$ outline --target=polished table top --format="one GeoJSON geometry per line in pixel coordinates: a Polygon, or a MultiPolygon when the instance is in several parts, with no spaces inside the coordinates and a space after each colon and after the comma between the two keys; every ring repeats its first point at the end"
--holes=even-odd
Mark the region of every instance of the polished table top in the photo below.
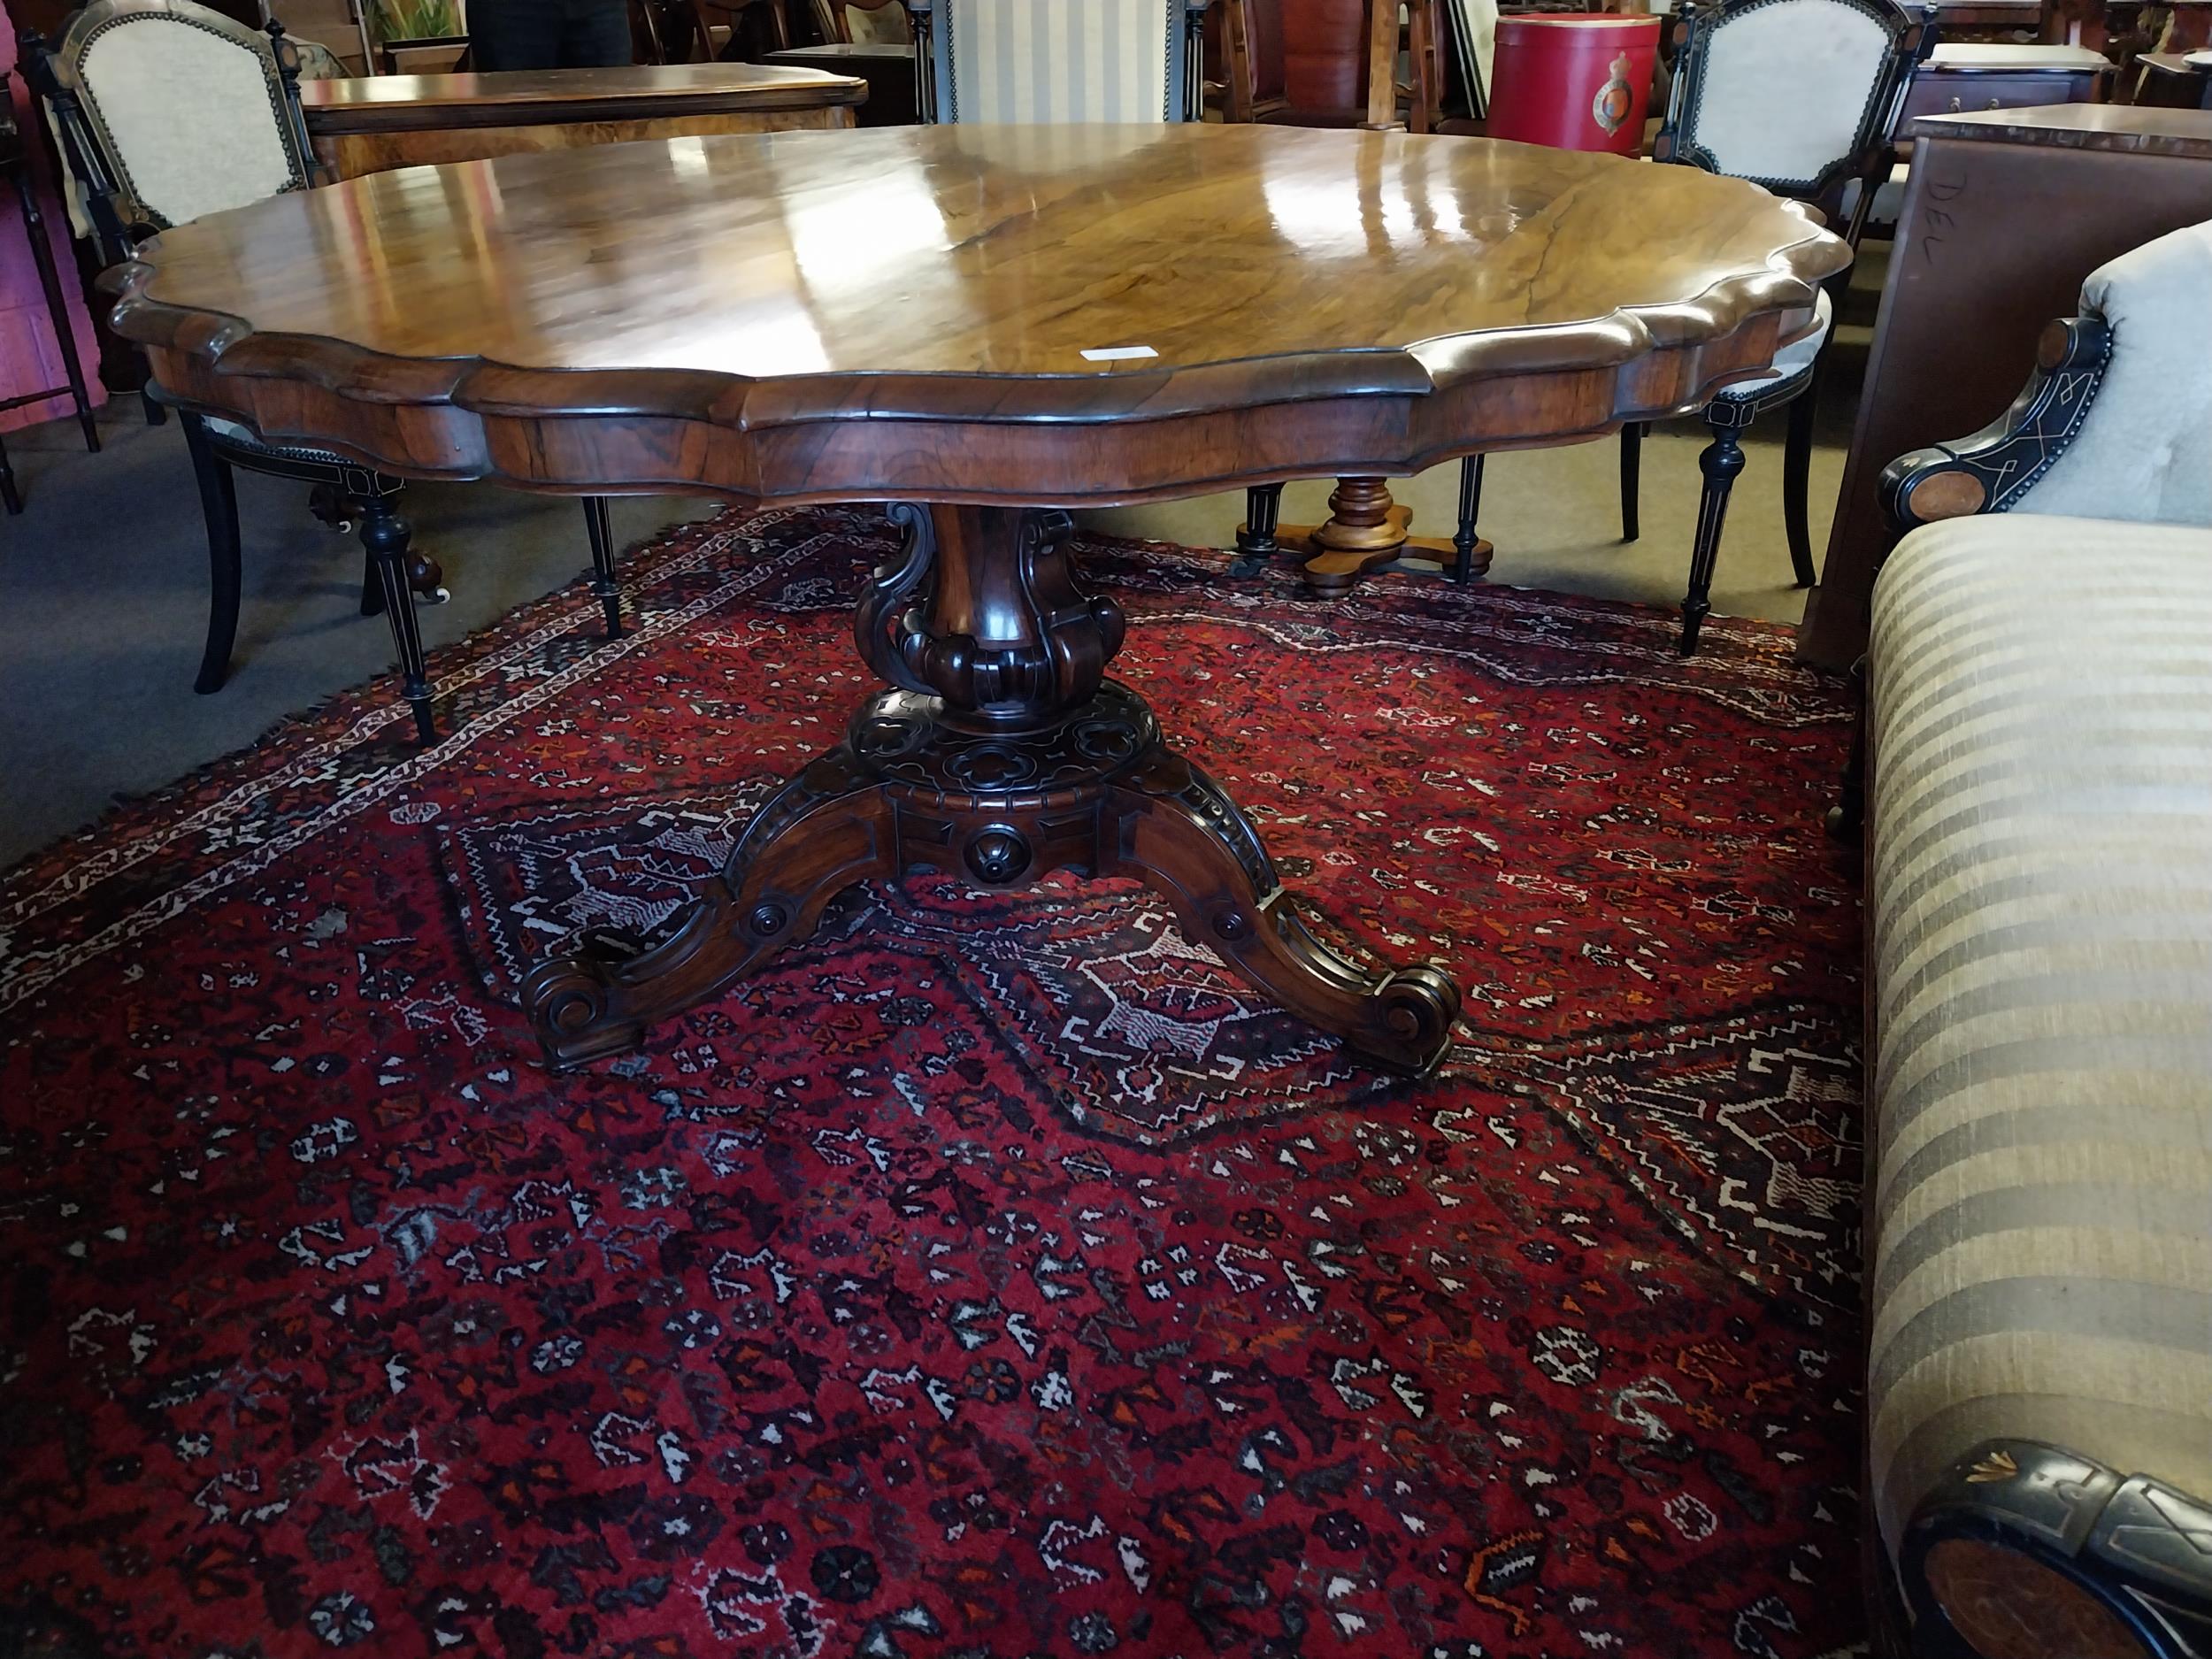
{"type": "Polygon", "coordinates": [[[487,119],[522,122],[556,119],[570,111],[603,115],[611,104],[656,115],[778,107],[793,101],[855,104],[866,96],[865,83],[856,77],[818,70],[754,65],[711,64],[433,74],[405,74],[307,81],[300,84],[303,109],[311,130],[371,130],[381,123],[417,125],[425,118],[449,119],[456,111],[483,111],[487,119]]]}
{"type": "MultiPolygon", "coordinates": [[[[656,456],[649,481],[750,496],[959,493],[949,465],[897,457],[885,417],[1000,429],[1024,423],[1190,421],[1134,479],[1060,456],[1033,482],[1064,501],[1143,498],[1268,471],[1408,471],[1420,451],[1535,441],[1696,403],[1713,383],[1758,368],[1809,321],[1816,282],[1847,262],[1843,243],[1757,187],[1682,168],[1463,138],[1194,126],[1040,128],[925,127],[641,143],[373,176],[202,219],[144,244],[117,326],[155,349],[156,371],[178,394],[304,434],[305,411],[241,380],[298,380],[382,406],[425,402],[449,416],[675,418],[718,428],[710,453],[656,456]],[[770,456],[764,433],[797,422],[847,425],[841,448],[770,456]],[[1275,411],[1241,435],[1202,417],[1258,406],[1275,411]],[[1349,422],[1332,442],[1321,413],[1349,422]]],[[[537,475],[520,457],[396,452],[388,421],[380,432],[321,431],[401,470],[589,482],[572,455],[537,475]]],[[[1032,457],[1068,442],[1026,434],[1032,457]]]]}

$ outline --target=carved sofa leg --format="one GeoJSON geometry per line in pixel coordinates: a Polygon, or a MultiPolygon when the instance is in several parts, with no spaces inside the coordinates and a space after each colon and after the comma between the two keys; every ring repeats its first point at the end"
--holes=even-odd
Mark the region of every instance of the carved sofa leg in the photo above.
{"type": "Polygon", "coordinates": [[[2100,1463],[2039,1442],[1999,1440],[1986,1442],[1961,1460],[1918,1506],[1901,1541],[1898,1568],[1913,1621],[1913,1648],[1926,1659],[2197,1659],[2212,1653],[2212,1508],[2144,1476],[2124,1477],[2100,1463]]]}

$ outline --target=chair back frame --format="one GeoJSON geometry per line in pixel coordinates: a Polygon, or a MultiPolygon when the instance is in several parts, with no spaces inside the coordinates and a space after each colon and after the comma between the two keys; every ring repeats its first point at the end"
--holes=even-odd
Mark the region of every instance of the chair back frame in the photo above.
{"type": "MultiPolygon", "coordinates": [[[[955,73],[952,8],[957,0],[906,0],[916,44],[918,111],[925,124],[955,124],[961,120],[955,73]]],[[[1156,0],[1164,17],[1167,59],[1163,122],[1195,121],[1202,119],[1203,76],[1203,27],[1209,0],[1156,0]]],[[[1065,4],[1068,0],[1034,0],[1039,4],[1065,4]]]]}
{"type": "MultiPolygon", "coordinates": [[[[1893,0],[1821,0],[1858,12],[1879,25],[1889,40],[1885,60],[1869,91],[1851,147],[1811,178],[1770,178],[1745,175],[1775,193],[1811,203],[1836,197],[1849,179],[1863,180],[1851,239],[1855,244],[1879,175],[1886,171],[1898,120],[1913,77],[1938,43],[1937,8],[1932,0],[1917,14],[1893,0]]],[[[1715,173],[1722,171],[1715,157],[1698,143],[1696,132],[1712,44],[1732,21],[1770,7],[1804,4],[1807,0],[1695,0],[1684,9],[1678,28],[1674,80],[1663,127],[1654,145],[1654,160],[1690,165],[1715,173]]]]}
{"type": "MultiPolygon", "coordinates": [[[[811,0],[811,8],[817,27],[826,42],[853,44],[849,8],[872,12],[889,11],[902,17],[907,16],[906,0],[811,0]]],[[[909,35],[911,40],[910,22],[909,35]]]]}
{"type": "Polygon", "coordinates": [[[307,188],[320,181],[299,97],[299,55],[279,21],[257,31],[190,0],[93,0],[73,17],[57,45],[49,49],[42,42],[32,54],[32,85],[52,104],[67,164],[86,183],[93,223],[112,257],[126,257],[132,244],[171,226],[169,220],[140,196],[96,96],[85,87],[80,69],[91,45],[107,32],[157,18],[216,35],[253,55],[261,65],[263,84],[285,154],[288,176],[277,193],[307,188]]]}

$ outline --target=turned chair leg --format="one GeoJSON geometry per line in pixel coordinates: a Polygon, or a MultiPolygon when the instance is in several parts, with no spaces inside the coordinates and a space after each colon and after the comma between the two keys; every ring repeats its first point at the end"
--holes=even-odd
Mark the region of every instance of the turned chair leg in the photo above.
{"type": "Polygon", "coordinates": [[[617,576],[616,550],[612,538],[608,502],[605,497],[588,496],[582,499],[595,572],[591,588],[602,603],[608,639],[620,638],[623,633],[619,590],[617,576]]]}
{"type": "Polygon", "coordinates": [[[1484,476],[1485,457],[1478,452],[1463,459],[1460,485],[1458,525],[1452,541],[1456,554],[1453,574],[1455,581],[1462,585],[1470,584],[1478,574],[1486,574],[1487,564],[1479,573],[1475,567],[1476,554],[1481,541],[1477,531],[1484,476]]]}
{"type": "Polygon", "coordinates": [[[195,682],[195,691],[204,695],[219,690],[226,681],[234,641],[241,602],[241,541],[234,475],[230,465],[216,454],[201,416],[183,411],[180,416],[203,507],[211,574],[210,614],[201,666],[195,682]]]}
{"type": "Polygon", "coordinates": [[[1622,505],[1622,540],[1626,542],[1640,540],[1640,459],[1642,442],[1647,428],[1646,423],[1632,422],[1624,426],[1621,432],[1620,471],[1622,505]]]}
{"type": "Polygon", "coordinates": [[[1809,519],[1809,472],[1814,443],[1819,381],[1816,374],[1813,383],[1791,406],[1787,427],[1783,478],[1784,517],[1796,586],[1805,589],[1814,586],[1817,577],[1811,549],[1809,519]]]}
{"type": "Polygon", "coordinates": [[[382,591],[383,607],[390,622],[402,677],[403,693],[412,711],[419,740],[426,744],[434,741],[435,730],[426,661],[409,585],[408,554],[411,528],[394,509],[389,495],[375,492],[362,499],[360,537],[382,591]]]}
{"type": "Polygon", "coordinates": [[[19,172],[10,176],[17,196],[58,349],[63,358],[67,386],[88,450],[96,454],[101,447],[88,392],[78,355],[73,326],[35,189],[19,172]]]}
{"type": "Polygon", "coordinates": [[[0,444],[0,502],[9,515],[19,515],[23,511],[23,505],[15,476],[4,449],[4,444],[0,444]]]}
{"type": "Polygon", "coordinates": [[[1689,582],[1684,603],[1679,651],[1684,657],[1695,654],[1702,622],[1710,611],[1709,594],[1720,546],[1730,493],[1746,462],[1741,445],[1742,427],[1732,424],[1733,415],[1723,416],[1720,404],[1708,409],[1706,417],[1714,438],[1700,456],[1700,466],[1704,477],[1689,582]]]}
{"type": "MultiPolygon", "coordinates": [[[[323,525],[343,533],[350,533],[365,521],[364,500],[349,493],[340,483],[315,484],[310,496],[310,510],[323,525]]],[[[419,550],[410,550],[407,562],[408,584],[418,603],[425,604],[445,604],[450,598],[439,562],[419,550]]],[[[383,613],[385,603],[384,593],[373,560],[365,558],[360,613],[367,617],[383,613]]]]}
{"type": "Polygon", "coordinates": [[[1231,563],[1228,572],[1233,577],[1246,577],[1260,573],[1279,553],[1277,538],[1283,484],[1256,485],[1248,488],[1246,520],[1236,534],[1237,556],[1231,563]]]}

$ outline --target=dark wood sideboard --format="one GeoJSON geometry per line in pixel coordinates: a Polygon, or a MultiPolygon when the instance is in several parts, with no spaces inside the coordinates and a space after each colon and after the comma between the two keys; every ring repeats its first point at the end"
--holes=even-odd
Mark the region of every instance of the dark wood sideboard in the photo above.
{"type": "Polygon", "coordinates": [[[2028,376],[2039,332],[2050,319],[2075,313],[2082,280],[2103,263],[2165,233],[2212,218],[2212,111],[2068,104],[1925,118],[1914,123],[1915,155],[1823,574],[1800,635],[1800,658],[1822,667],[1847,667],[1864,649],[1872,578],[1892,543],[1878,500],[1878,476],[1890,459],[1914,449],[1973,432],[2001,414],[2028,376]]]}

